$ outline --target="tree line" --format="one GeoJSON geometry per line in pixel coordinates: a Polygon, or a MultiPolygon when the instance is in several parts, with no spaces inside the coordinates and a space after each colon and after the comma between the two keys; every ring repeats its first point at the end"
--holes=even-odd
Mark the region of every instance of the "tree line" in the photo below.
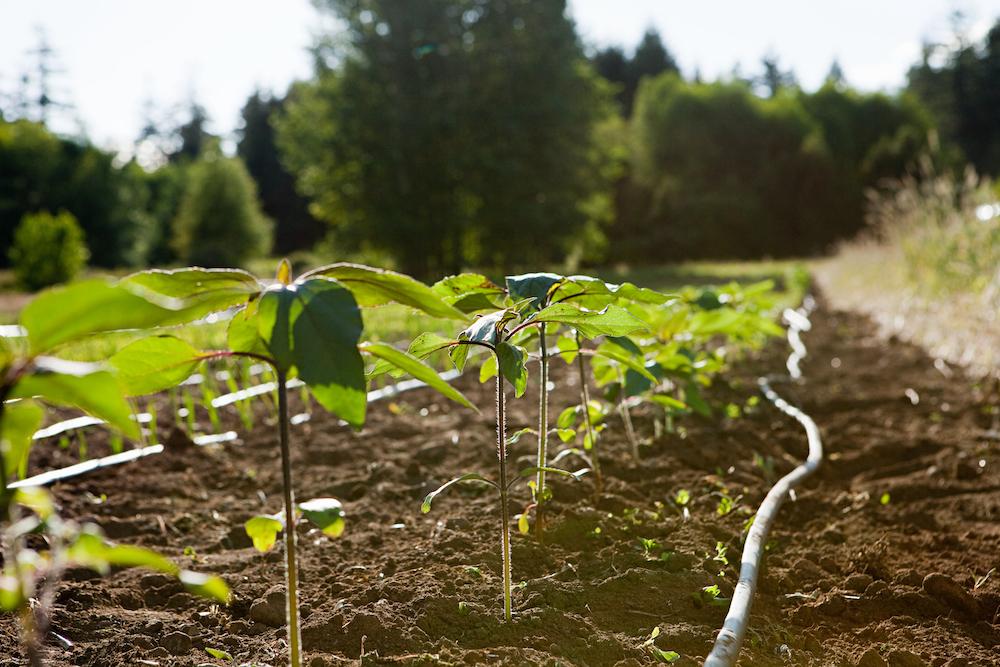
{"type": "Polygon", "coordinates": [[[805,255],[818,253],[862,228],[866,190],[907,172],[939,132],[946,167],[961,168],[967,160],[985,175],[1000,171],[1000,125],[995,111],[1000,81],[1000,22],[981,44],[928,48],[899,95],[852,90],[836,62],[821,89],[805,92],[773,56],[764,57],[759,74],[705,81],[697,74],[686,77],[658,34],[649,30],[632,50],[614,46],[588,52],[561,0],[318,0],[316,9],[338,19],[338,35],[320,36],[313,48],[315,74],[278,97],[255,91],[244,105],[235,156],[225,156],[196,103],[183,124],[166,129],[150,124],[139,139],[160,147],[161,159],[153,169],[120,160],[83,140],[57,136],[40,123],[8,114],[0,123],[0,247],[12,248],[16,228],[33,213],[69,214],[79,226],[93,265],[105,267],[200,263],[237,266],[260,254],[305,252],[321,244],[323,255],[380,260],[421,276],[473,267],[508,270],[526,265],[805,255]]]}

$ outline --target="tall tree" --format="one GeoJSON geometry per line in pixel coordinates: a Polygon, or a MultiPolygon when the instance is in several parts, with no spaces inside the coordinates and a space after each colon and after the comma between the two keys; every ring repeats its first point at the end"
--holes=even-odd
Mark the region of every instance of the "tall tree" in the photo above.
{"type": "Polygon", "coordinates": [[[597,72],[606,79],[617,86],[616,99],[620,106],[622,113],[627,117],[631,116],[635,97],[639,86],[643,79],[667,72],[679,73],[679,68],[675,59],[665,46],[659,33],[655,28],[648,28],[629,59],[621,47],[613,46],[597,51],[592,58],[592,62],[597,72]]]}
{"type": "Polygon", "coordinates": [[[783,89],[797,87],[797,81],[794,73],[790,70],[786,71],[781,69],[779,60],[777,56],[773,54],[768,54],[763,57],[761,63],[762,71],[755,81],[758,87],[763,88],[766,92],[768,97],[773,98],[777,96],[783,89]]]}
{"type": "Polygon", "coordinates": [[[268,95],[258,90],[249,97],[241,112],[243,123],[239,133],[237,152],[256,183],[262,209],[266,215],[275,221],[274,240],[274,250],[283,255],[312,247],[323,235],[326,227],[309,213],[307,201],[296,192],[294,178],[281,164],[271,119],[283,109],[283,100],[268,95]]]}
{"type": "Polygon", "coordinates": [[[374,248],[392,253],[407,271],[419,274],[456,270],[467,264],[503,266],[516,262],[541,262],[561,259],[594,229],[595,198],[609,197],[593,135],[595,124],[607,113],[601,86],[583,60],[581,48],[563,1],[488,0],[326,0],[319,5],[339,18],[347,29],[340,40],[329,40],[319,48],[317,61],[338,63],[335,70],[320,66],[315,81],[296,86],[278,125],[279,143],[319,217],[335,225],[338,242],[355,249],[374,248]]]}
{"type": "Polygon", "coordinates": [[[189,119],[176,129],[177,148],[169,154],[169,161],[174,162],[193,161],[200,157],[213,138],[206,128],[209,119],[206,111],[200,104],[192,100],[188,108],[189,119]]]}

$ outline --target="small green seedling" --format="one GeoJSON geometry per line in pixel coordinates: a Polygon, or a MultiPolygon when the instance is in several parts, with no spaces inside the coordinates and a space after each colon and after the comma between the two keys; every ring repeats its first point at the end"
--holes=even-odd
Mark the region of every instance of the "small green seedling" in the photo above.
{"type": "Polygon", "coordinates": [[[52,356],[61,346],[117,329],[154,327],[173,315],[170,309],[149,301],[132,289],[102,280],[92,280],[45,291],[22,310],[19,320],[27,335],[22,340],[0,339],[0,516],[3,571],[0,575],[0,610],[19,614],[27,659],[30,665],[42,665],[41,645],[48,633],[49,615],[62,574],[70,567],[84,567],[106,575],[112,567],[148,567],[177,577],[192,591],[228,603],[229,591],[223,580],[184,570],[162,556],[143,548],[110,543],[95,524],[80,524],[60,518],[49,493],[38,487],[11,488],[16,478],[25,478],[34,433],[42,422],[45,404],[75,407],[101,419],[130,438],[139,439],[139,427],[112,371],[101,364],[71,362],[52,356]],[[43,535],[49,547],[43,551],[29,546],[28,535],[43,535]]]}
{"type": "Polygon", "coordinates": [[[258,550],[271,548],[279,531],[284,531],[289,652],[290,667],[300,667],[302,661],[298,601],[298,564],[295,526],[301,516],[317,525],[325,534],[336,537],[343,531],[344,514],[338,500],[326,497],[296,504],[292,479],[288,401],[288,379],[297,375],[320,405],[357,428],[365,422],[367,381],[363,353],[415,377],[451,399],[472,408],[469,401],[422,361],[387,344],[361,342],[363,306],[376,306],[395,301],[439,317],[464,318],[464,314],[444,302],[429,287],[405,275],[355,264],[335,264],[313,270],[295,280],[287,260],[280,262],[275,280],[264,282],[243,271],[192,268],[169,271],[145,271],[126,278],[125,283],[154,300],[177,305],[177,322],[230,308],[239,308],[228,326],[228,350],[199,351],[177,337],[163,336],[148,337],[123,348],[112,360],[123,384],[133,396],[172,388],[191,375],[202,362],[222,358],[252,359],[267,364],[275,372],[278,408],[278,436],[282,464],[283,512],[276,516],[255,516],[245,527],[258,550]]]}
{"type": "Polygon", "coordinates": [[[667,664],[671,664],[680,659],[681,655],[674,651],[661,649],[655,645],[655,640],[660,636],[660,629],[658,625],[653,630],[647,639],[642,643],[642,647],[648,650],[659,660],[667,664]]]}

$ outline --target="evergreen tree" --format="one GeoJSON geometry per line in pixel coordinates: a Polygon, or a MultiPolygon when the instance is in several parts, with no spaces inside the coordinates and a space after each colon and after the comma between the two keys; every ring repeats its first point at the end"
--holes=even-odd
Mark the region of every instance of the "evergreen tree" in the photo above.
{"type": "Polygon", "coordinates": [[[248,99],[241,112],[243,124],[239,132],[237,152],[256,183],[263,212],[275,222],[274,250],[281,255],[311,247],[322,237],[325,227],[309,213],[307,202],[295,191],[295,179],[281,164],[271,119],[282,110],[283,101],[256,90],[248,99]]]}

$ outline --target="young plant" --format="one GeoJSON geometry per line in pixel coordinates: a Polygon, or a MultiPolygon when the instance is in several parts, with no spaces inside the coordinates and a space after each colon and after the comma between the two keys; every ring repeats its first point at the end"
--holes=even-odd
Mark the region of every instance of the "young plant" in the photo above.
{"type": "Polygon", "coordinates": [[[49,615],[59,580],[68,567],[86,567],[106,575],[112,566],[145,566],[176,576],[192,591],[228,602],[229,589],[221,579],[186,571],[151,550],[109,543],[95,524],[79,525],[56,514],[52,499],[46,490],[14,483],[16,477],[24,479],[34,434],[42,422],[44,404],[75,407],[105,421],[129,437],[139,438],[139,428],[113,374],[104,365],[73,362],[51,356],[60,346],[111,330],[154,326],[174,315],[170,309],[151,303],[131,289],[103,281],[89,281],[47,291],[26,306],[19,317],[25,338],[10,342],[0,338],[0,521],[5,523],[0,534],[0,547],[4,564],[0,584],[0,610],[19,614],[26,652],[30,665],[41,665],[40,647],[48,633],[49,615]],[[28,535],[41,535],[48,547],[43,552],[28,546],[28,535]]]}
{"type": "MultiPolygon", "coordinates": [[[[608,308],[613,303],[626,304],[635,299],[647,303],[661,303],[669,297],[650,290],[638,288],[631,284],[611,285],[590,276],[562,276],[552,273],[530,273],[506,277],[507,289],[512,302],[526,304],[518,310],[529,315],[557,304],[579,310],[608,308]]],[[[543,323],[537,327],[539,342],[539,412],[537,460],[538,473],[533,489],[535,498],[536,536],[543,540],[545,522],[544,515],[545,506],[552,493],[546,484],[546,468],[548,464],[548,438],[551,432],[548,425],[549,381],[549,359],[548,338],[549,328],[557,329],[559,324],[549,325],[543,323]]],[[[601,480],[599,462],[591,458],[597,485],[601,480]]],[[[624,335],[644,326],[637,320],[635,328],[621,327],[618,335],[624,335]]],[[[589,440],[585,440],[585,444],[594,442],[594,430],[588,427],[589,440]]],[[[579,331],[576,336],[579,349],[579,331]]]]}
{"type": "Polygon", "coordinates": [[[459,370],[465,369],[471,348],[485,348],[489,354],[480,369],[480,382],[496,377],[496,417],[498,476],[496,480],[491,480],[478,473],[467,473],[448,482],[425,498],[421,511],[429,513],[433,499],[449,487],[462,482],[484,483],[496,489],[500,498],[502,576],[503,580],[503,611],[505,620],[511,620],[511,584],[509,491],[512,485],[519,479],[536,476],[539,471],[577,478],[586,471],[573,473],[547,466],[535,466],[521,471],[512,479],[508,479],[507,452],[510,442],[506,433],[506,402],[505,381],[513,386],[515,397],[521,397],[526,390],[528,375],[526,364],[528,352],[518,344],[524,331],[534,327],[557,325],[572,327],[591,337],[641,328],[643,323],[621,308],[609,305],[599,312],[560,304],[553,304],[538,310],[530,310],[523,301],[515,305],[481,316],[452,341],[433,334],[424,334],[414,341],[409,351],[417,356],[426,356],[438,350],[448,349],[452,361],[459,370]]]}
{"type": "Polygon", "coordinates": [[[440,317],[465,317],[443,301],[427,286],[401,274],[353,264],[338,264],[316,269],[294,280],[287,260],[280,263],[275,281],[263,283],[246,272],[197,269],[141,272],[126,280],[158,299],[178,300],[185,313],[192,316],[239,306],[228,327],[228,350],[200,351],[172,336],[157,336],[140,340],[122,349],[112,360],[127,390],[134,395],[158,391],[178,384],[207,359],[231,357],[251,358],[268,364],[275,371],[278,402],[278,435],[282,467],[283,511],[275,516],[255,516],[245,526],[257,549],[267,550],[274,544],[278,532],[284,531],[289,659],[291,667],[299,667],[302,663],[298,603],[298,572],[296,526],[300,516],[316,524],[324,533],[335,537],[344,530],[344,514],[338,500],[326,497],[296,504],[292,477],[288,403],[288,379],[297,375],[319,404],[354,427],[363,425],[367,404],[364,353],[412,375],[456,402],[473,407],[464,396],[441,379],[435,371],[415,357],[386,344],[360,342],[363,326],[360,306],[373,306],[395,301],[440,317]]]}

